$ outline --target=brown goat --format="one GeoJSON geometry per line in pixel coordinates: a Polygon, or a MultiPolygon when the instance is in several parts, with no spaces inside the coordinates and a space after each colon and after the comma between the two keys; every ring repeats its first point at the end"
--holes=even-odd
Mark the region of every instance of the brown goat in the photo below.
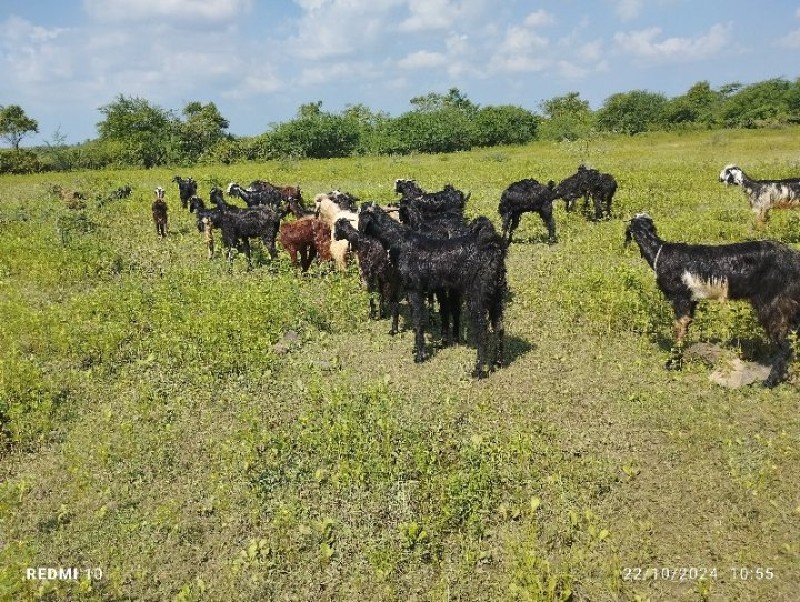
{"type": "Polygon", "coordinates": [[[311,218],[282,223],[279,230],[279,240],[284,249],[289,253],[292,265],[296,268],[298,264],[297,257],[300,253],[300,266],[302,272],[307,272],[313,259],[317,256],[323,261],[332,261],[330,250],[331,233],[329,225],[319,219],[311,218]]]}

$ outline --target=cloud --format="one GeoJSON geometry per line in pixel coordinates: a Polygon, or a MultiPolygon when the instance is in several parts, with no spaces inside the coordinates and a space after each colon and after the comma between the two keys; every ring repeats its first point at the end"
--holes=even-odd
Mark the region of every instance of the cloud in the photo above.
{"type": "Polygon", "coordinates": [[[371,0],[294,0],[304,10],[295,28],[299,33],[285,42],[284,50],[299,59],[316,61],[359,53],[381,42],[385,42],[387,33],[395,27],[392,20],[394,9],[404,0],[385,0],[378,2],[371,0]]]}
{"type": "Polygon", "coordinates": [[[75,69],[69,53],[63,51],[61,40],[66,39],[71,30],[64,28],[46,28],[38,26],[18,17],[13,16],[0,23],[0,65],[6,66],[2,69],[7,86],[14,81],[25,84],[44,83],[53,83],[73,77],[75,69]]]}
{"type": "Polygon", "coordinates": [[[505,37],[500,43],[496,51],[490,60],[490,66],[495,69],[512,72],[534,72],[544,70],[551,62],[544,56],[550,40],[539,35],[531,27],[517,26],[512,26],[507,29],[505,37]]]}
{"type": "Polygon", "coordinates": [[[783,48],[792,49],[796,49],[800,48],[800,29],[786,33],[783,37],[772,45],[783,48]]]}
{"type": "Polygon", "coordinates": [[[449,0],[409,0],[409,9],[412,15],[400,23],[399,30],[411,32],[440,29],[446,29],[450,27],[458,16],[458,9],[452,5],[449,0]]]}
{"type": "Polygon", "coordinates": [[[252,0],[83,0],[83,6],[85,11],[91,18],[102,21],[121,21],[128,22],[169,17],[189,21],[208,21],[215,22],[231,20],[250,10],[252,0]]]}
{"type": "Polygon", "coordinates": [[[556,21],[553,15],[541,9],[530,14],[524,19],[524,24],[529,27],[534,28],[552,24],[556,21]]]}
{"type": "Polygon", "coordinates": [[[658,40],[663,30],[657,27],[629,32],[617,32],[614,36],[614,41],[620,50],[637,58],[648,61],[681,62],[693,61],[705,59],[720,53],[729,44],[731,37],[732,23],[726,25],[718,24],[713,25],[707,33],[693,38],[681,38],[675,37],[658,40]]]}
{"type": "Polygon", "coordinates": [[[641,12],[643,4],[641,0],[618,0],[616,3],[616,8],[615,10],[617,15],[621,21],[625,22],[633,20],[637,18],[641,12]]]}
{"type": "Polygon", "coordinates": [[[420,69],[426,69],[435,68],[447,64],[448,60],[444,54],[437,52],[433,52],[425,50],[420,50],[408,54],[397,62],[398,67],[411,70],[420,69]]]}
{"type": "MultiPolygon", "coordinates": [[[[790,49],[800,48],[800,29],[789,32],[773,44],[773,46],[790,49]]],[[[795,17],[800,18],[800,7],[795,12],[795,17]]]]}

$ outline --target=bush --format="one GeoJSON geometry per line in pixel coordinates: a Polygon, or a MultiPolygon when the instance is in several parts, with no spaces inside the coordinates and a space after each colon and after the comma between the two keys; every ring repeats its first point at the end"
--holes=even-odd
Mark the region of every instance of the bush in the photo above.
{"type": "Polygon", "coordinates": [[[0,151],[0,174],[11,173],[19,174],[28,173],[34,173],[42,170],[42,166],[36,153],[32,151],[20,149],[21,150],[6,150],[0,151]]]}

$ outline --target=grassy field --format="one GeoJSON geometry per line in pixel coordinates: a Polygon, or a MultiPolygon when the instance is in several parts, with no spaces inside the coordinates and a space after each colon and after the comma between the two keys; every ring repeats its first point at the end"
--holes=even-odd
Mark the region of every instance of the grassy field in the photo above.
{"type": "MultiPolygon", "coordinates": [[[[653,135],[475,151],[453,155],[286,162],[164,170],[3,176],[0,191],[0,600],[298,600],[741,601],[794,602],[800,598],[800,361],[793,362],[790,381],[775,389],[725,389],[709,382],[710,368],[696,360],[678,374],[664,371],[672,334],[672,316],[636,246],[623,250],[625,220],[638,211],[650,211],[664,239],[714,243],[765,237],[800,244],[800,213],[776,212],[765,229],[755,231],[743,192],[716,181],[723,164],[736,162],[753,177],[800,176],[800,130],[653,135]],[[476,353],[470,345],[437,351],[427,363],[414,364],[406,308],[403,334],[390,338],[388,321],[367,321],[367,300],[355,270],[341,274],[317,267],[304,277],[257,250],[252,272],[238,258],[231,273],[220,258],[208,262],[192,216],[180,208],[172,175],[194,176],[204,198],[213,184],[259,179],[301,184],[307,198],[336,186],[369,200],[390,201],[394,178],[413,177],[430,190],[449,182],[471,193],[468,215],[486,214],[496,222],[500,191],[517,178],[563,179],[581,160],[617,176],[615,219],[597,224],[557,207],[558,244],[549,247],[538,216],[525,217],[507,258],[511,293],[506,312],[509,365],[482,382],[467,377],[476,353]],[[106,191],[130,182],[133,197],[73,212],[47,191],[53,183],[84,191],[106,191]],[[158,241],[149,214],[152,189],[165,186],[171,211],[170,237],[158,241]],[[78,568],[79,580],[26,580],[27,568],[78,568]],[[286,354],[274,349],[289,331],[299,335],[286,354]]],[[[701,304],[689,340],[718,342],[730,357],[766,361],[771,351],[747,304],[701,304]]]]}

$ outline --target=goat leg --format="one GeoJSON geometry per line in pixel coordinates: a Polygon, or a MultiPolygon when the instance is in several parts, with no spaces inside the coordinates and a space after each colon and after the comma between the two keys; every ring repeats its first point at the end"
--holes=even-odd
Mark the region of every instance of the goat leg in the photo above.
{"type": "Polygon", "coordinates": [[[684,339],[693,318],[689,315],[683,315],[675,320],[675,341],[671,351],[671,356],[666,365],[667,370],[681,370],[682,366],[684,339]]]}
{"type": "Polygon", "coordinates": [[[785,376],[791,357],[791,343],[785,338],[778,343],[778,351],[773,361],[770,372],[767,378],[763,381],[763,385],[768,388],[773,388],[781,382],[785,376]]]}
{"type": "Polygon", "coordinates": [[[476,363],[471,375],[475,378],[482,379],[488,377],[488,372],[483,368],[486,364],[487,330],[486,318],[482,307],[477,306],[470,301],[471,325],[474,331],[477,342],[477,354],[476,363]]]}
{"type": "Polygon", "coordinates": [[[424,346],[424,335],[425,309],[421,291],[415,290],[410,293],[412,309],[412,323],[415,333],[415,340],[414,361],[418,363],[425,361],[424,346]]]}
{"type": "Polygon", "coordinates": [[[496,339],[495,356],[492,364],[494,368],[501,368],[504,364],[504,328],[502,314],[502,301],[495,301],[490,308],[490,314],[489,316],[492,329],[496,339]]]}

